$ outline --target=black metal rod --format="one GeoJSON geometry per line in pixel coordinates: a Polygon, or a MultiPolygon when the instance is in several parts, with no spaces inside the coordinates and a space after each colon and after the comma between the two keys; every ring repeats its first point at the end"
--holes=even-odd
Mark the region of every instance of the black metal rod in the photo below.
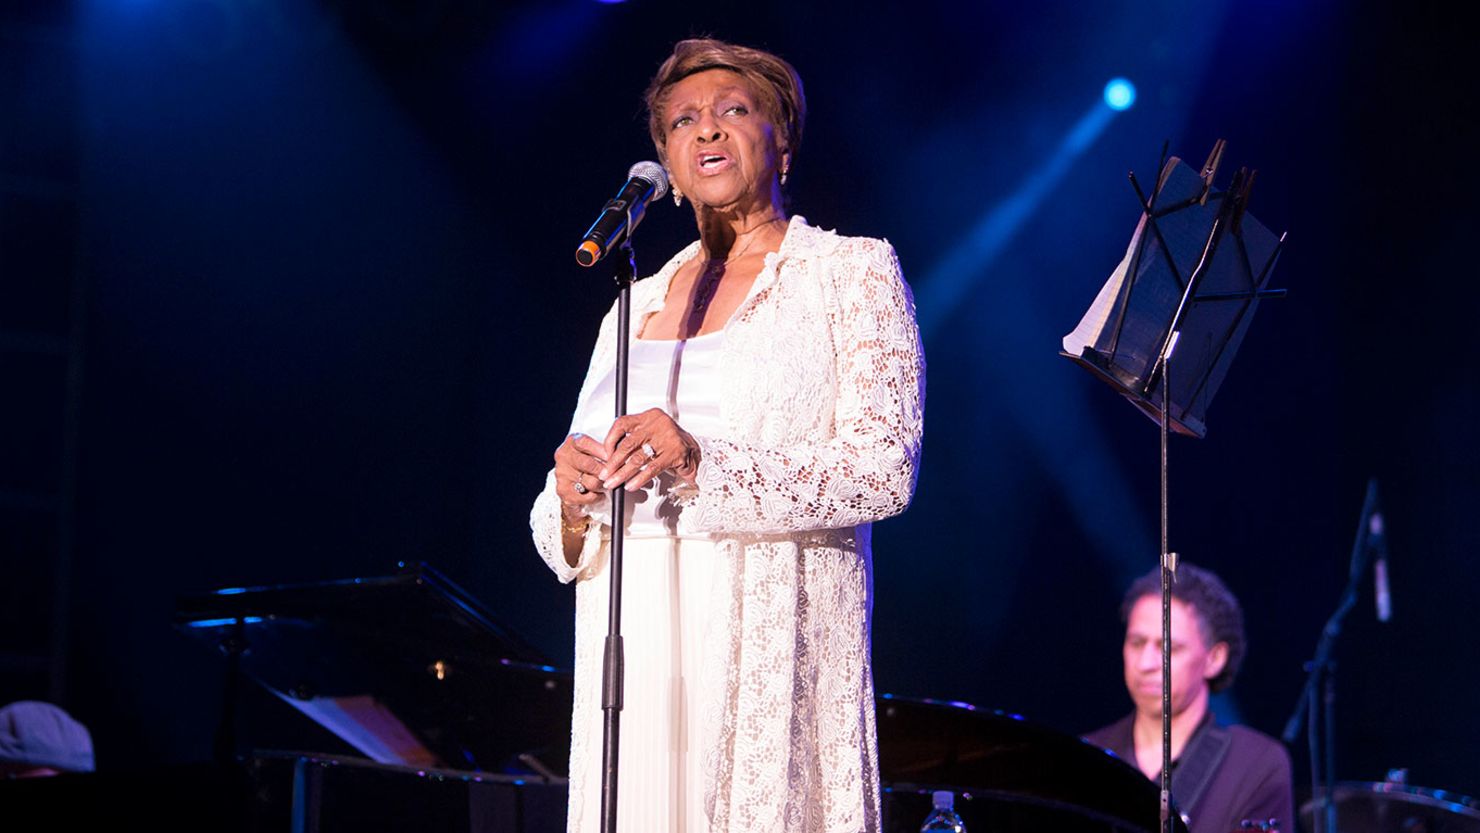
{"type": "MultiPolygon", "coordinates": [[[[624,655],[621,631],[622,585],[626,489],[619,485],[610,495],[611,517],[611,535],[608,566],[610,585],[607,635],[604,648],[602,685],[603,743],[600,828],[603,833],[616,833],[620,736],[620,718],[623,705],[624,673],[624,655]]],[[[615,381],[615,417],[619,418],[627,414],[629,354],[631,315],[631,286],[635,279],[635,254],[629,237],[622,243],[616,278],[618,288],[615,381]]]]}
{"type": "MultiPolygon", "coordinates": [[[[1166,378],[1166,359],[1174,348],[1174,344],[1197,287],[1209,268],[1216,253],[1225,225],[1225,216],[1220,205],[1220,211],[1214,218],[1213,225],[1198,263],[1188,278],[1182,295],[1170,321],[1163,345],[1159,353],[1162,358],[1160,370],[1162,379],[1166,378]]],[[[1157,382],[1157,374],[1154,370],[1143,393],[1148,395],[1157,382]]]]}
{"type": "Polygon", "coordinates": [[[1335,746],[1334,715],[1335,697],[1334,675],[1329,667],[1323,681],[1324,743],[1325,760],[1323,769],[1324,779],[1324,787],[1322,795],[1321,811],[1325,821],[1325,833],[1336,833],[1337,827],[1335,815],[1334,790],[1335,746]]]}
{"type": "Polygon", "coordinates": [[[1323,627],[1314,657],[1308,665],[1309,674],[1282,736],[1286,743],[1292,742],[1300,730],[1301,721],[1305,719],[1310,750],[1312,793],[1320,798],[1314,825],[1316,833],[1334,833],[1334,807],[1331,789],[1334,784],[1334,721],[1332,715],[1335,699],[1333,653],[1346,616],[1355,605],[1359,595],[1358,588],[1367,570],[1370,555],[1369,538],[1370,520],[1377,507],[1377,484],[1374,478],[1369,481],[1350,558],[1348,582],[1336,609],[1323,627]],[[1322,727],[1328,735],[1322,744],[1319,738],[1322,727]]]}
{"type": "Polygon", "coordinates": [[[1144,208],[1148,225],[1151,229],[1170,272],[1179,288],[1185,287],[1186,283],[1158,225],[1155,221],[1161,217],[1190,206],[1198,202],[1197,198],[1191,198],[1170,208],[1166,208],[1157,213],[1153,209],[1155,199],[1159,196],[1164,183],[1159,182],[1156,190],[1148,199],[1141,189],[1139,183],[1132,173],[1131,181],[1144,208]]]}
{"type": "Polygon", "coordinates": [[[1170,375],[1168,366],[1175,343],[1173,338],[1168,344],[1159,358],[1163,380],[1160,428],[1160,561],[1162,633],[1162,761],[1160,784],[1160,820],[1162,833],[1172,833],[1171,792],[1171,646],[1171,584],[1174,579],[1175,557],[1171,552],[1169,538],[1169,499],[1170,375]]]}
{"type": "MultiPolygon", "coordinates": [[[[1172,638],[1171,618],[1172,584],[1175,580],[1178,556],[1170,547],[1169,451],[1172,400],[1170,363],[1177,346],[1184,320],[1194,300],[1234,300],[1220,297],[1199,298],[1197,289],[1215,257],[1235,201],[1211,192],[1211,181],[1222,155],[1223,141],[1219,141],[1203,170],[1204,188],[1199,196],[1158,212],[1154,202],[1165,184],[1164,178],[1159,180],[1155,191],[1148,197],[1133,174],[1129,178],[1143,209],[1143,222],[1154,238],[1181,293],[1181,297],[1167,325],[1163,342],[1144,379],[1137,380],[1142,396],[1152,402],[1156,385],[1161,384],[1160,431],[1160,561],[1162,628],[1162,754],[1160,786],[1160,827],[1163,833],[1172,833],[1174,825],[1171,786],[1172,747],[1171,726],[1171,660],[1172,638]],[[1184,280],[1156,221],[1159,217],[1207,199],[1219,200],[1219,204],[1198,262],[1184,280]]],[[[1236,293],[1245,300],[1264,296],[1263,284],[1271,264],[1267,265],[1249,293],[1236,293]]],[[[1128,295],[1122,296],[1113,343],[1117,344],[1128,295]]],[[[1138,270],[1146,240],[1133,255],[1133,263],[1138,270]]],[[[1293,830],[1292,820],[1281,820],[1293,830]]],[[[1134,271],[1129,277],[1133,283],[1138,276],[1134,271]]],[[[1235,185],[1242,181],[1236,176],[1235,185]]]]}
{"type": "MultiPolygon", "coordinates": [[[[1129,178],[1143,212],[1143,222],[1155,239],[1169,270],[1179,287],[1184,286],[1177,265],[1172,257],[1153,215],[1154,202],[1161,193],[1162,179],[1158,172],[1158,188],[1148,197],[1143,191],[1135,175],[1132,171],[1129,178]]],[[[1128,281],[1121,291],[1108,352],[1112,358],[1117,354],[1132,291],[1139,276],[1141,259],[1148,243],[1143,234],[1135,248],[1127,274],[1128,281]]],[[[1146,376],[1154,375],[1154,370],[1146,376]]]]}
{"type": "Polygon", "coordinates": [[[227,766],[234,764],[240,743],[238,730],[240,694],[242,675],[242,658],[248,647],[245,617],[239,615],[230,627],[229,633],[218,646],[226,658],[223,689],[222,712],[214,740],[213,754],[217,764],[227,766]]]}
{"type": "Polygon", "coordinates": [[[1260,300],[1285,298],[1289,290],[1281,288],[1264,290],[1200,294],[1195,300],[1199,302],[1213,302],[1247,300],[1260,300]]]}
{"type": "MultiPolygon", "coordinates": [[[[1250,311],[1255,301],[1262,298],[1282,298],[1286,296],[1286,289],[1266,290],[1262,285],[1269,275],[1268,266],[1277,258],[1284,239],[1282,235],[1264,269],[1252,285],[1251,290],[1247,292],[1215,293],[1201,294],[1195,299],[1199,302],[1233,300],[1237,299],[1246,301],[1228,325],[1218,343],[1219,347],[1207,364],[1208,372],[1201,374],[1200,381],[1187,400],[1189,409],[1195,403],[1211,380],[1213,373],[1232,341],[1234,335],[1250,311]]],[[[1246,270],[1252,275],[1252,267],[1248,259],[1247,249],[1241,237],[1235,234],[1235,248],[1242,259],[1246,270]]]]}
{"type": "Polygon", "coordinates": [[[1160,414],[1160,469],[1162,632],[1162,729],[1161,824],[1162,833],[1172,833],[1171,792],[1171,660],[1172,637],[1170,620],[1171,606],[1171,585],[1175,578],[1177,556],[1170,548],[1169,474],[1170,410],[1172,406],[1170,363],[1177,346],[1183,321],[1200,282],[1211,264],[1224,229],[1227,202],[1220,205],[1198,264],[1188,276],[1180,301],[1169,322],[1166,335],[1143,393],[1149,395],[1159,379],[1162,391],[1160,414]]]}
{"type": "MultiPolygon", "coordinates": [[[[1141,258],[1146,246],[1146,242],[1143,236],[1132,253],[1127,273],[1128,282],[1121,292],[1117,307],[1108,353],[1113,357],[1117,352],[1131,295],[1130,289],[1134,287],[1139,271],[1141,258]]],[[[1129,176],[1132,187],[1136,190],[1143,214],[1142,222],[1148,225],[1155,225],[1151,216],[1152,202],[1160,192],[1155,190],[1149,199],[1143,194],[1134,173],[1130,171],[1129,176]]]]}
{"type": "MultiPolygon", "coordinates": [[[[1170,411],[1172,406],[1170,364],[1180,336],[1180,329],[1201,281],[1215,256],[1224,229],[1229,202],[1220,203],[1198,263],[1187,277],[1178,305],[1169,321],[1165,337],[1142,393],[1149,397],[1159,380],[1162,389],[1160,416],[1160,518],[1161,534],[1160,571],[1162,600],[1162,758],[1160,800],[1161,833],[1172,833],[1171,754],[1171,585],[1174,580],[1177,557],[1170,547],[1169,471],[1170,411]]],[[[1149,211],[1147,219],[1170,262],[1170,254],[1149,211]]],[[[1142,195],[1143,204],[1150,208],[1150,202],[1142,195]]]]}
{"type": "MultiPolygon", "coordinates": [[[[1312,697],[1306,699],[1307,713],[1307,742],[1310,758],[1313,784],[1323,784],[1321,757],[1319,750],[1320,742],[1318,727],[1320,722],[1318,701],[1312,697]]],[[[1321,797],[1322,807],[1313,814],[1313,833],[1327,833],[1324,805],[1324,797],[1321,797]]],[[[1320,672],[1312,668],[1313,680],[1319,676],[1320,672]]]]}

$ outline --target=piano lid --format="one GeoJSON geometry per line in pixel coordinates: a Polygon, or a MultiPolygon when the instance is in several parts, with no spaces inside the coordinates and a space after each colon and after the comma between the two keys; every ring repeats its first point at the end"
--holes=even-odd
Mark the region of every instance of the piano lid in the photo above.
{"type": "Polygon", "coordinates": [[[548,771],[542,761],[551,761],[563,772],[569,728],[572,677],[502,624],[474,598],[425,563],[409,563],[394,575],[304,584],[222,589],[178,599],[175,624],[186,635],[229,654],[240,648],[241,671],[377,762],[415,766],[442,766],[468,770],[548,771]]]}
{"type": "MultiPolygon", "coordinates": [[[[1033,805],[1060,811],[1060,820],[1071,817],[1101,822],[1114,830],[1153,833],[1159,829],[1160,788],[1134,767],[1101,748],[1086,741],[1008,713],[978,708],[969,704],[883,695],[877,700],[879,764],[882,781],[895,792],[946,789],[999,803],[1033,805]]],[[[1175,830],[1187,833],[1181,819],[1174,819],[1175,830]]]]}

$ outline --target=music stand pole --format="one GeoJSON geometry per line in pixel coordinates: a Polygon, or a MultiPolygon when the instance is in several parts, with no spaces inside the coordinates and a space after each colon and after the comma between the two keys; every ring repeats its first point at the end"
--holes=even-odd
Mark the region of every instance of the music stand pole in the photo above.
{"type": "MultiPolygon", "coordinates": [[[[622,573],[623,562],[626,489],[620,486],[609,494],[612,517],[608,567],[610,580],[608,630],[604,647],[602,684],[603,736],[603,756],[600,830],[604,833],[616,833],[617,812],[620,717],[623,706],[624,654],[621,633],[622,573]]],[[[615,281],[618,287],[617,314],[617,346],[615,370],[615,417],[619,418],[627,414],[631,302],[631,287],[636,275],[635,257],[630,233],[622,244],[615,281]]]]}
{"type": "Polygon", "coordinates": [[[1171,807],[1171,599],[1171,585],[1175,580],[1177,554],[1171,551],[1169,537],[1169,441],[1170,437],[1171,383],[1170,362],[1180,337],[1183,320],[1203,276],[1212,262],[1234,201],[1224,200],[1213,222],[1199,262],[1187,279],[1183,294],[1171,320],[1156,364],[1146,383],[1146,392],[1153,390],[1159,378],[1162,388],[1160,423],[1160,469],[1161,547],[1160,568],[1162,615],[1162,752],[1160,821],[1162,833],[1172,833],[1173,827],[1171,807]]]}
{"type": "Polygon", "coordinates": [[[1156,186],[1148,197],[1133,173],[1129,176],[1143,213],[1129,250],[1074,331],[1064,337],[1062,353],[1113,387],[1159,424],[1160,437],[1160,577],[1162,609],[1162,704],[1161,830],[1171,833],[1176,824],[1171,787],[1171,587],[1176,578],[1178,556],[1170,547],[1169,496],[1169,442],[1172,429],[1195,438],[1205,436],[1205,411],[1243,337],[1258,299],[1283,296],[1283,291],[1264,287],[1285,239],[1276,237],[1245,212],[1256,172],[1241,168],[1226,191],[1217,194],[1212,187],[1226,144],[1219,139],[1199,175],[1176,158],[1163,161],[1156,186]],[[1171,393],[1173,353],[1184,339],[1190,345],[1179,360],[1178,401],[1171,393]],[[1231,240],[1232,256],[1217,257],[1224,238],[1231,240]],[[1164,230],[1158,220],[1174,215],[1180,219],[1164,230]],[[1173,298],[1177,304],[1168,318],[1165,306],[1173,298]],[[1195,264],[1184,280],[1182,270],[1188,262],[1195,264]],[[1164,198],[1173,204],[1158,208],[1164,198]]]}
{"type": "Polygon", "coordinates": [[[1169,532],[1169,476],[1168,472],[1170,427],[1169,421],[1170,401],[1170,383],[1169,360],[1176,340],[1174,335],[1159,361],[1162,370],[1163,390],[1160,426],[1160,577],[1162,624],[1162,763],[1160,782],[1160,833],[1173,833],[1171,806],[1171,637],[1171,584],[1175,579],[1176,555],[1170,551],[1169,532]]]}

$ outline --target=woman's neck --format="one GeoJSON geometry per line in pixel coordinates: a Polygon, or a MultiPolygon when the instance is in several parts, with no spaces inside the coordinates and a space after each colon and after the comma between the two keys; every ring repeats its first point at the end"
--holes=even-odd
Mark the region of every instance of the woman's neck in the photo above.
{"type": "Polygon", "coordinates": [[[705,207],[696,207],[696,218],[700,235],[701,248],[704,258],[709,261],[725,261],[753,249],[759,251],[756,247],[757,237],[778,233],[787,219],[779,204],[772,203],[754,210],[744,212],[718,210],[705,207]]]}

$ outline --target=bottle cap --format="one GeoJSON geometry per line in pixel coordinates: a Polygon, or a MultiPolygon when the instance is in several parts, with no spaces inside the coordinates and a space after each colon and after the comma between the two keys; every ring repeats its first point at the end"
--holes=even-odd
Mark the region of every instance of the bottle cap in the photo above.
{"type": "Polygon", "coordinates": [[[953,808],[954,798],[954,793],[951,791],[936,791],[932,793],[933,807],[937,809],[948,809],[953,808]]]}

